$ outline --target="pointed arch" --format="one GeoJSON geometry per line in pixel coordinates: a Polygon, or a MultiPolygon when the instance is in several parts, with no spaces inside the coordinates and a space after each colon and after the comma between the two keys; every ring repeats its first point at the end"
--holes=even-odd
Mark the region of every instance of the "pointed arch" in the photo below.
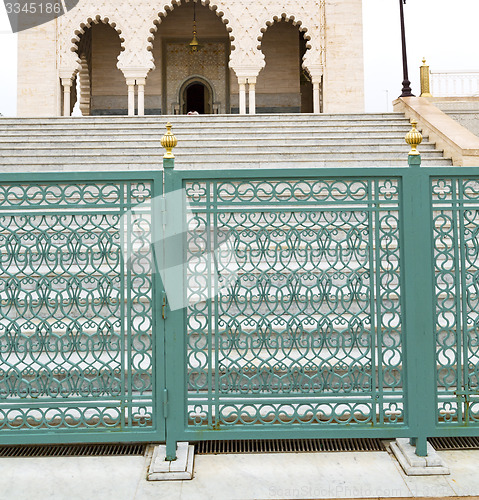
{"type": "MultiPolygon", "coordinates": [[[[170,3],[163,6],[163,9],[157,12],[156,18],[152,20],[150,30],[149,28],[150,35],[148,38],[148,43],[147,50],[152,51],[153,49],[153,41],[160,25],[167,16],[177,8],[189,3],[196,3],[208,8],[210,10],[218,17],[225,26],[231,43],[236,39],[233,33],[233,28],[228,17],[224,12],[228,13],[228,9],[217,1],[201,0],[170,0],[170,3]]],[[[233,42],[231,46],[232,52],[234,49],[233,42]]]]}
{"type": "Polygon", "coordinates": [[[117,22],[111,21],[109,16],[103,16],[98,13],[95,17],[91,17],[87,18],[85,22],[81,22],[78,28],[74,30],[73,36],[71,37],[72,51],[77,51],[79,47],[79,43],[82,35],[84,35],[87,29],[92,28],[93,25],[101,23],[109,26],[115,30],[118,34],[121,44],[121,50],[122,52],[126,49],[125,44],[125,38],[122,36],[123,30],[119,27],[117,22]]]}

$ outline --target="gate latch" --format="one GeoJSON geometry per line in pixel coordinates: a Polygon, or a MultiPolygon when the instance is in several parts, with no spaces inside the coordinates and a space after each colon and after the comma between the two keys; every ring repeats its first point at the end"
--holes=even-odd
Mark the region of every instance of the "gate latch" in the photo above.
{"type": "Polygon", "coordinates": [[[166,319],[166,313],[167,297],[165,292],[163,290],[162,295],[162,319],[166,319]]]}

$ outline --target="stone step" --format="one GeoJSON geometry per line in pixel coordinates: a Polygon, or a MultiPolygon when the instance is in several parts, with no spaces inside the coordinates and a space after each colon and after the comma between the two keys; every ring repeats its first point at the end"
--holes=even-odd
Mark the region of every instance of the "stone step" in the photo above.
{"type": "MultiPolygon", "coordinates": [[[[366,159],[372,159],[370,152],[359,153],[351,150],[343,151],[327,151],[320,149],[316,151],[306,151],[292,152],[287,147],[285,151],[269,152],[262,149],[255,151],[245,150],[240,152],[224,151],[202,151],[196,152],[189,150],[182,152],[181,157],[184,161],[198,160],[203,161],[215,161],[220,162],[224,161],[226,154],[229,162],[260,159],[259,160],[273,163],[280,159],[288,159],[289,161],[338,159],[345,160],[354,159],[361,155],[366,159]]],[[[146,161],[155,156],[162,158],[164,152],[160,150],[153,152],[138,150],[113,150],[111,154],[106,154],[101,149],[93,150],[86,149],[82,150],[52,150],[49,156],[45,152],[32,150],[28,151],[18,149],[18,154],[13,155],[9,152],[3,152],[0,156],[4,164],[17,163],[23,159],[56,164],[62,164],[68,159],[81,157],[97,163],[107,163],[111,161],[122,161],[130,163],[146,161]]],[[[391,150],[378,153],[382,159],[395,159],[407,161],[407,148],[400,150],[391,150]]],[[[442,158],[442,152],[438,151],[424,153],[430,158],[442,158]]]]}
{"type": "MultiPolygon", "coordinates": [[[[0,136],[0,149],[20,147],[24,149],[27,142],[33,148],[48,148],[55,147],[60,148],[93,147],[115,147],[119,144],[132,145],[136,147],[160,147],[160,137],[156,135],[147,140],[144,135],[124,136],[119,134],[110,136],[106,145],[104,137],[78,137],[73,141],[71,136],[63,137],[59,136],[55,138],[34,136],[23,137],[11,136],[0,136]]],[[[252,136],[249,140],[253,140],[267,147],[279,144],[283,146],[295,146],[299,144],[305,146],[336,146],[341,147],[350,145],[359,146],[372,146],[376,145],[397,146],[404,146],[405,142],[402,136],[396,138],[378,137],[373,138],[355,137],[309,137],[299,136],[294,138],[290,136],[279,139],[275,139],[270,137],[262,138],[252,136]]],[[[201,138],[201,147],[212,147],[239,146],[246,140],[228,136],[212,139],[201,138]]],[[[186,135],[179,140],[178,148],[197,147],[200,137],[196,139],[186,135]]],[[[430,145],[434,147],[434,143],[423,140],[420,149],[430,145]]]]}
{"type": "MultiPolygon", "coordinates": [[[[267,138],[281,140],[288,138],[333,138],[337,139],[372,138],[394,139],[403,141],[406,134],[406,130],[400,132],[387,130],[379,131],[377,129],[363,130],[359,133],[353,130],[349,131],[340,130],[336,131],[327,130],[320,133],[316,131],[309,130],[298,131],[290,133],[286,130],[284,134],[265,132],[246,130],[237,130],[233,133],[229,131],[221,130],[211,135],[196,131],[192,133],[174,133],[180,142],[184,138],[201,141],[205,139],[210,140],[257,140],[267,138]]],[[[149,130],[141,131],[141,134],[137,132],[116,130],[108,132],[91,130],[80,131],[72,130],[57,131],[57,132],[45,130],[41,131],[30,131],[30,133],[3,133],[0,129],[0,138],[18,138],[27,140],[33,138],[48,140],[64,137],[83,137],[91,137],[97,140],[109,140],[110,137],[120,138],[126,138],[141,135],[143,139],[148,138],[159,142],[164,132],[161,132],[149,130]]]]}
{"type": "Polygon", "coordinates": [[[342,121],[407,120],[403,113],[363,113],[341,114],[318,114],[279,113],[273,114],[240,115],[236,114],[210,115],[184,116],[186,115],[149,115],[141,117],[137,116],[100,116],[78,117],[47,117],[37,118],[33,117],[17,118],[0,117],[0,125],[5,124],[16,124],[20,123],[37,124],[47,124],[51,123],[74,124],[81,123],[85,124],[92,123],[108,123],[123,122],[133,123],[137,122],[141,124],[175,122],[179,123],[206,122],[243,122],[252,123],[260,121],[279,122],[297,122],[306,121],[313,122],[342,121]]]}
{"type": "MultiPolygon", "coordinates": [[[[160,169],[164,152],[160,144],[168,120],[172,121],[179,144],[175,151],[177,168],[188,169],[265,168],[347,166],[406,166],[408,149],[403,138],[410,129],[409,121],[402,114],[390,114],[300,115],[265,115],[243,116],[235,115],[128,117],[53,118],[41,119],[0,119],[0,165],[3,171],[30,171],[107,170],[160,169]]],[[[443,158],[443,153],[425,138],[421,150],[424,165],[451,165],[451,161],[443,158]]]]}
{"type": "MultiPolygon", "coordinates": [[[[118,155],[136,155],[140,156],[163,155],[164,151],[161,146],[148,143],[127,147],[109,144],[105,145],[99,143],[89,146],[72,144],[66,145],[43,145],[26,149],[24,145],[0,146],[0,157],[18,156],[34,157],[43,155],[47,152],[59,157],[77,156],[118,155]]],[[[232,145],[227,147],[227,153],[241,155],[246,154],[250,155],[256,153],[261,155],[270,153],[307,155],[311,154],[332,153],[375,154],[382,153],[407,154],[410,148],[406,144],[393,146],[385,144],[379,145],[360,145],[352,144],[340,145],[336,144],[330,145],[320,145],[316,144],[306,145],[291,145],[279,143],[266,146],[262,144],[232,145]]],[[[183,145],[175,148],[175,154],[181,153],[181,156],[225,154],[224,145],[213,145],[209,146],[201,145],[183,145]]],[[[437,153],[442,156],[442,151],[435,149],[435,144],[421,146],[421,154],[437,153]]]]}
{"type": "MultiPolygon", "coordinates": [[[[370,130],[409,131],[411,127],[407,122],[394,122],[390,123],[384,122],[371,123],[359,122],[358,123],[350,122],[341,123],[337,122],[330,123],[316,122],[303,122],[299,123],[292,128],[290,124],[282,122],[274,123],[260,122],[262,123],[252,124],[235,123],[231,124],[225,123],[205,123],[203,127],[196,124],[188,124],[177,125],[173,130],[174,134],[192,130],[199,132],[211,134],[217,131],[226,131],[245,130],[259,132],[271,132],[279,130],[283,130],[289,133],[304,130],[327,131],[325,130],[333,131],[337,129],[348,131],[355,131],[370,130]]],[[[143,130],[147,128],[162,134],[166,131],[164,125],[149,126],[139,123],[129,124],[119,123],[116,124],[96,126],[83,124],[78,124],[78,126],[67,126],[59,124],[32,126],[16,126],[0,127],[1,133],[16,132],[24,132],[26,136],[32,131],[48,132],[51,131],[65,131],[69,129],[77,131],[90,130],[106,132],[117,130],[125,132],[133,130],[143,130]]]]}
{"type": "MultiPolygon", "coordinates": [[[[272,162],[256,160],[246,161],[233,161],[229,163],[227,159],[220,162],[204,161],[197,162],[189,161],[176,163],[176,170],[225,170],[260,169],[269,170],[272,176],[277,168],[342,168],[359,167],[394,168],[407,166],[407,159],[386,159],[380,158],[375,160],[367,159],[341,160],[337,159],[307,161],[303,160],[292,163],[291,160],[278,159],[272,162]]],[[[109,160],[103,163],[90,163],[77,161],[61,164],[54,164],[50,162],[40,163],[27,162],[7,164],[1,163],[1,171],[5,173],[32,172],[87,172],[92,171],[99,172],[117,171],[162,170],[161,162],[151,162],[139,163],[138,161],[130,162],[122,160],[116,163],[109,160]]],[[[451,161],[443,158],[424,159],[421,165],[432,167],[451,166],[451,161]]]]}

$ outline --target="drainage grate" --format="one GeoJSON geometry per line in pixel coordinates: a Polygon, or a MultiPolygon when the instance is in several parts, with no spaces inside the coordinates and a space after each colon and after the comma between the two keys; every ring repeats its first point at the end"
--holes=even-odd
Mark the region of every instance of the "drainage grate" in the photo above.
{"type": "Polygon", "coordinates": [[[75,444],[73,445],[27,445],[5,446],[0,446],[0,457],[64,457],[83,456],[87,457],[98,456],[141,456],[145,455],[147,445],[143,444],[75,444]]]}
{"type": "Polygon", "coordinates": [[[479,437],[435,437],[433,438],[428,438],[429,443],[431,444],[436,451],[441,450],[462,450],[479,449],[479,437]]]}
{"type": "Polygon", "coordinates": [[[376,438],[366,438],[364,439],[297,439],[293,440],[287,439],[249,440],[219,441],[203,441],[195,444],[195,453],[199,455],[237,453],[235,454],[258,453],[283,453],[318,452],[373,451],[385,451],[382,441],[376,438]]]}

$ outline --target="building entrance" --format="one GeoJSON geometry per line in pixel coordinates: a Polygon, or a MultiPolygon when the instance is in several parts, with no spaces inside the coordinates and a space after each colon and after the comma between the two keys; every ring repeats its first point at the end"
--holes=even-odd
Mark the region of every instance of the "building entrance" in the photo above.
{"type": "Polygon", "coordinates": [[[205,85],[199,82],[194,82],[189,85],[185,88],[183,98],[184,102],[184,106],[183,113],[186,114],[189,112],[197,111],[200,114],[208,114],[212,112],[209,108],[209,94],[208,90],[205,85]]]}

